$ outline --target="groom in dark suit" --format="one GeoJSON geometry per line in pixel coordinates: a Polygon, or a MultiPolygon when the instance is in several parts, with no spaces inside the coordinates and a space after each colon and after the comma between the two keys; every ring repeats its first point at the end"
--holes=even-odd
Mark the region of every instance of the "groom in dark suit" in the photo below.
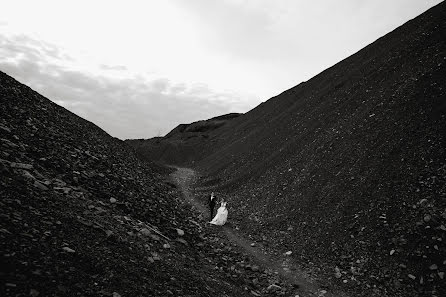
{"type": "Polygon", "coordinates": [[[209,199],[210,215],[210,222],[213,218],[214,210],[217,200],[214,194],[214,192],[212,192],[210,197],[209,199]]]}

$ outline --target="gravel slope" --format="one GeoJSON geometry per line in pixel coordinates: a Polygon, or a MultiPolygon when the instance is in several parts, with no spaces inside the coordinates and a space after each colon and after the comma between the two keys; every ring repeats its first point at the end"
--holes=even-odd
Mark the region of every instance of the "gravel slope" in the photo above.
{"type": "MultiPolygon", "coordinates": [[[[182,201],[181,194],[167,178],[171,170],[149,163],[139,161],[131,148],[122,141],[113,138],[91,123],[71,113],[6,75],[0,71],[0,288],[2,296],[250,296],[250,290],[257,290],[250,281],[254,273],[243,269],[230,269],[242,262],[249,263],[249,259],[229,246],[223,246],[217,237],[204,227],[206,223],[182,201]]],[[[270,285],[266,276],[262,286],[270,285]]]]}
{"type": "Polygon", "coordinates": [[[445,276],[446,268],[446,140],[446,4],[443,2],[306,82],[300,84],[265,102],[213,132],[210,138],[194,144],[206,153],[192,159],[187,163],[199,170],[204,177],[199,184],[207,191],[212,189],[229,200],[233,220],[245,233],[281,253],[291,250],[293,259],[300,262],[334,285],[357,296],[446,296],[445,276]]]}

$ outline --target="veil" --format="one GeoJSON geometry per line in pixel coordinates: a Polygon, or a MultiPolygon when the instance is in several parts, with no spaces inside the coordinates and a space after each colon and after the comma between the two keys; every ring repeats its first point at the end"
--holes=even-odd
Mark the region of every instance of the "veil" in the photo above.
{"type": "Polygon", "coordinates": [[[221,201],[221,205],[217,211],[217,213],[210,223],[211,224],[217,225],[221,226],[225,224],[227,220],[228,212],[226,205],[227,203],[223,201],[222,203],[221,201]]]}

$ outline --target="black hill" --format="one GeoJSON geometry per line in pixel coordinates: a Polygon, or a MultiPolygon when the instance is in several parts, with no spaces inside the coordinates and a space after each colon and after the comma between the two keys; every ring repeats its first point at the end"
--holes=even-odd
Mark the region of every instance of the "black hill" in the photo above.
{"type": "Polygon", "coordinates": [[[234,113],[179,126],[163,137],[122,141],[112,137],[96,126],[52,102],[0,71],[0,288],[2,296],[368,296],[446,296],[446,6],[443,2],[314,77],[266,101],[245,114],[234,113]],[[229,222],[221,228],[207,224],[198,200],[212,191],[229,202],[229,222]],[[187,167],[176,171],[184,174],[169,176],[175,169],[163,165],[187,167]]]}
{"type": "MultiPolygon", "coordinates": [[[[180,198],[178,190],[165,177],[171,170],[151,163],[139,161],[133,149],[122,141],[110,136],[98,127],[50,101],[0,71],[0,275],[2,296],[212,296],[224,295],[248,296],[245,287],[254,273],[243,273],[239,270],[228,272],[228,268],[244,260],[244,256],[233,250],[229,244],[222,248],[217,236],[202,229],[204,224],[180,198]]],[[[263,270],[256,274],[268,276],[263,270]]]]}
{"type": "Polygon", "coordinates": [[[351,291],[353,296],[445,296],[446,245],[446,6],[443,2],[306,82],[302,83],[263,103],[247,113],[226,121],[221,125],[209,125],[209,130],[185,132],[181,125],[165,137],[149,140],[128,140],[143,158],[196,168],[202,175],[196,190],[215,190],[229,201],[231,218],[243,232],[279,253],[292,251],[292,258],[345,291],[351,291]]]}
{"type": "Polygon", "coordinates": [[[228,114],[216,117],[206,120],[199,121],[189,124],[180,124],[165,136],[148,139],[129,139],[125,141],[133,147],[134,147],[140,158],[147,160],[155,160],[167,164],[185,165],[189,164],[203,156],[208,154],[210,148],[215,142],[215,135],[219,133],[223,127],[227,127],[232,121],[241,115],[237,113],[228,114]]]}

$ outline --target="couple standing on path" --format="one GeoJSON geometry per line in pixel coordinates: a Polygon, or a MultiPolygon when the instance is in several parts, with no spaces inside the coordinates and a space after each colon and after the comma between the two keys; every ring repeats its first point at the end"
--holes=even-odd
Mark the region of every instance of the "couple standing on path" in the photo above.
{"type": "Polygon", "coordinates": [[[210,198],[209,197],[210,216],[210,220],[211,218],[210,224],[219,225],[221,226],[225,224],[227,220],[228,212],[227,208],[226,207],[227,202],[221,201],[221,206],[217,209],[217,214],[213,218],[214,210],[215,206],[217,202],[214,192],[212,192],[210,198]]]}

